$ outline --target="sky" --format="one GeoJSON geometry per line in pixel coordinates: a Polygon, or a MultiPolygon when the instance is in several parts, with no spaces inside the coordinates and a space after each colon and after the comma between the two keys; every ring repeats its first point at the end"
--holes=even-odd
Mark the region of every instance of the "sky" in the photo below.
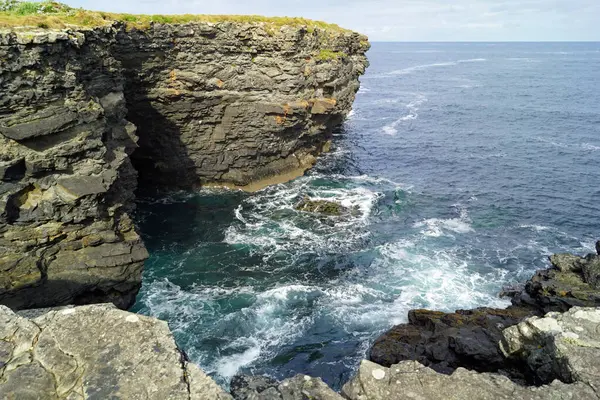
{"type": "Polygon", "coordinates": [[[72,6],[95,10],[150,14],[255,14],[271,16],[296,16],[336,23],[342,26],[368,35],[371,41],[600,41],[600,0],[330,0],[172,0],[62,0],[72,6]]]}

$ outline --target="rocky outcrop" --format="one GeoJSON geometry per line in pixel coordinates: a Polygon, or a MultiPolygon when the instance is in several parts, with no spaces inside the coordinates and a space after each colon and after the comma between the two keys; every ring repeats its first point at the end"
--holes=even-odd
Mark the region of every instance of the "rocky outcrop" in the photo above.
{"type": "Polygon", "coordinates": [[[524,290],[517,292],[512,301],[515,305],[532,307],[540,309],[545,312],[554,311],[565,311],[574,306],[600,306],[600,286],[599,282],[600,272],[600,254],[592,254],[582,257],[569,254],[559,254],[549,257],[553,268],[538,271],[525,285],[524,290]]]}
{"type": "Polygon", "coordinates": [[[563,314],[551,313],[542,318],[533,317],[515,326],[504,330],[502,348],[505,353],[543,376],[551,384],[538,387],[522,386],[501,375],[488,373],[480,373],[459,368],[450,375],[438,373],[416,361],[404,361],[387,368],[368,361],[363,361],[355,378],[344,386],[342,392],[348,399],[355,400],[409,399],[430,400],[446,399],[450,400],[520,399],[540,400],[549,399],[600,399],[600,371],[597,365],[600,349],[598,334],[600,330],[600,310],[596,308],[581,308],[575,307],[563,314]]]}
{"type": "Polygon", "coordinates": [[[414,360],[438,372],[449,374],[461,367],[483,372],[493,372],[502,371],[513,376],[521,376],[518,362],[513,365],[507,363],[498,345],[502,337],[503,329],[516,324],[526,317],[536,315],[535,311],[526,308],[510,307],[506,310],[500,309],[481,308],[472,310],[460,310],[454,313],[448,313],[426,310],[410,310],[408,323],[395,326],[375,341],[370,350],[369,360],[386,367],[405,360],[414,360]]]}
{"type": "Polygon", "coordinates": [[[155,319],[118,310],[111,305],[93,305],[51,311],[33,319],[28,319],[17,315],[6,307],[0,305],[0,398],[5,399],[157,399],[224,400],[232,398],[195,365],[187,361],[185,355],[179,351],[166,323],[155,319]]]}
{"type": "Polygon", "coordinates": [[[516,325],[527,317],[540,316],[549,311],[565,311],[574,306],[593,307],[600,306],[600,291],[597,285],[596,271],[600,270],[600,255],[589,254],[585,257],[566,254],[550,256],[551,268],[539,271],[519,290],[512,290],[513,305],[505,309],[482,308],[473,310],[460,310],[454,313],[447,313],[425,310],[413,310],[409,312],[409,323],[395,326],[375,340],[370,350],[369,360],[386,367],[407,360],[415,360],[437,372],[450,374],[460,367],[479,372],[499,372],[508,376],[517,381],[533,384],[545,383],[538,374],[532,374],[524,363],[506,359],[499,345],[504,329],[516,325]]]}
{"type": "Polygon", "coordinates": [[[140,286],[143,263],[148,255],[130,219],[139,172],[144,181],[164,186],[190,187],[201,184],[221,184],[253,188],[299,175],[313,164],[318,153],[328,147],[330,129],[342,121],[349,111],[358,87],[358,77],[368,65],[364,54],[369,45],[365,37],[343,30],[271,25],[262,23],[196,22],[185,24],[153,24],[143,29],[130,29],[117,21],[111,25],[92,29],[0,32],[0,255],[0,303],[16,309],[109,301],[122,308],[130,307],[140,286]]]}

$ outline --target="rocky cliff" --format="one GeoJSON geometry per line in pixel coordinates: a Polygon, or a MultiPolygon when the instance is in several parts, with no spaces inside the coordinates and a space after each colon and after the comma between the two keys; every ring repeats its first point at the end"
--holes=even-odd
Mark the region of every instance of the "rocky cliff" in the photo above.
{"type": "Polygon", "coordinates": [[[317,155],[328,148],[331,129],[347,116],[367,63],[365,54],[369,46],[365,37],[339,28],[297,25],[223,21],[176,24],[153,23],[136,29],[117,21],[96,28],[52,30],[0,30],[0,246],[0,303],[16,309],[109,301],[124,309],[131,305],[140,286],[143,263],[148,255],[129,217],[132,210],[139,175],[145,182],[167,187],[192,187],[209,183],[252,189],[300,175],[313,164],[317,155]]]}

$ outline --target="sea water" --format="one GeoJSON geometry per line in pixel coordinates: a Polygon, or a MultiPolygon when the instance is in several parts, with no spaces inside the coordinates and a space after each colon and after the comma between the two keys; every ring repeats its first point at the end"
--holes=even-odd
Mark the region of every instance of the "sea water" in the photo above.
{"type": "Polygon", "coordinates": [[[180,192],[165,196],[144,196],[138,201],[137,221],[150,253],[135,311],[167,320],[181,349],[225,387],[235,373],[265,374],[279,379],[302,373],[320,377],[336,389],[349,379],[375,338],[394,324],[405,322],[410,308],[427,308],[446,311],[481,306],[504,307],[510,303],[497,295],[503,286],[526,281],[535,270],[546,267],[548,254],[565,251],[583,254],[592,251],[595,239],[600,239],[600,43],[459,43],[375,43],[368,54],[371,63],[348,119],[335,134],[333,152],[322,157],[317,166],[304,177],[251,194],[211,189],[198,192],[180,192]],[[305,196],[336,201],[359,210],[348,216],[328,217],[295,211],[294,205],[305,196]]]}

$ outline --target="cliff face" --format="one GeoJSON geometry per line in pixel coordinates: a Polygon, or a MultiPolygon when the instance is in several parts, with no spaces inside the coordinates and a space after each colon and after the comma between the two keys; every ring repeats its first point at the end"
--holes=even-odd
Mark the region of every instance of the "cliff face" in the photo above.
{"type": "Polygon", "coordinates": [[[211,183],[244,186],[249,189],[298,175],[313,164],[317,154],[328,147],[330,129],[341,122],[350,109],[358,84],[358,78],[366,67],[367,38],[343,31],[286,26],[277,29],[265,24],[220,23],[214,24],[197,22],[183,25],[156,24],[142,30],[129,30],[119,22],[107,27],[75,31],[0,32],[0,269],[0,303],[16,309],[109,301],[124,309],[131,305],[139,288],[143,264],[148,255],[130,219],[139,172],[144,181],[165,186],[189,187],[211,183]]]}
{"type": "Polygon", "coordinates": [[[367,63],[364,54],[368,47],[365,37],[343,31],[314,30],[285,26],[280,28],[229,23],[216,24],[194,23],[183,25],[155,25],[148,31],[119,32],[115,55],[122,61],[127,78],[125,88],[130,120],[138,127],[140,150],[136,151],[133,158],[142,179],[164,186],[189,186],[212,183],[259,187],[281,175],[300,175],[315,162],[315,156],[327,146],[328,132],[342,121],[350,109],[359,86],[358,78],[365,70],[367,63]]]}

